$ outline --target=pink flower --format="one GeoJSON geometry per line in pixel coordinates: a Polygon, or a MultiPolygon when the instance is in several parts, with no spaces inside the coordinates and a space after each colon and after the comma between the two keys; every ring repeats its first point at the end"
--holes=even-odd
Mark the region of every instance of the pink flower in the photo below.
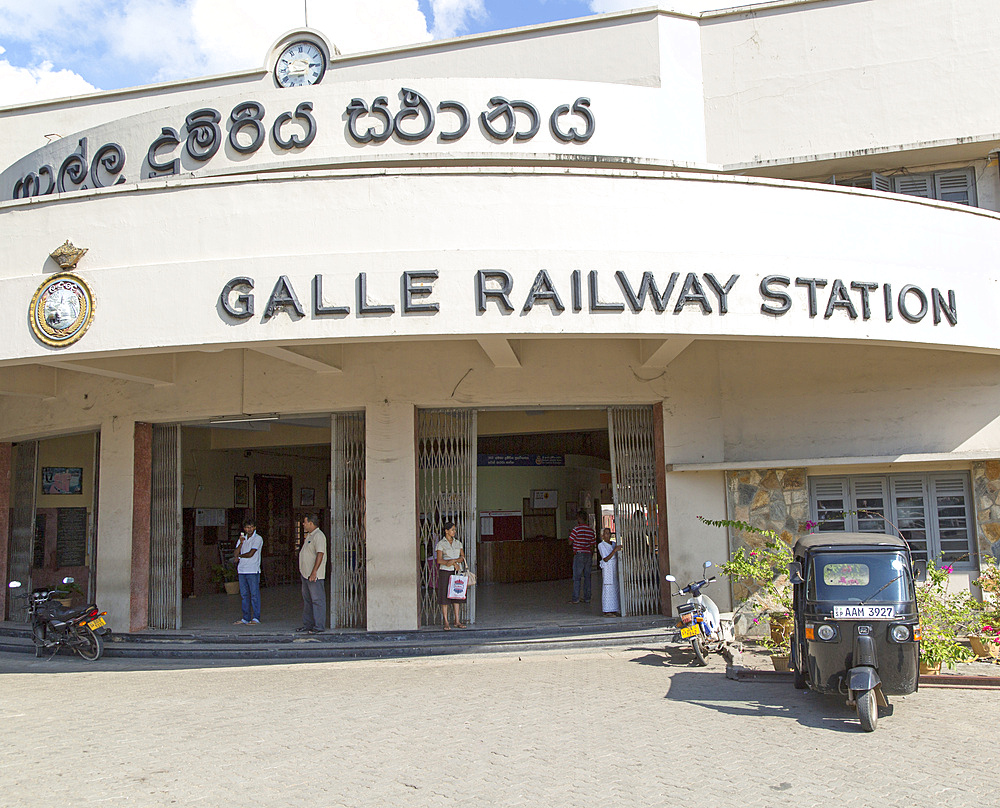
{"type": "Polygon", "coordinates": [[[946,566],[948,567],[943,567],[942,570],[947,573],[950,574],[954,571],[953,570],[952,566],[946,566]]]}

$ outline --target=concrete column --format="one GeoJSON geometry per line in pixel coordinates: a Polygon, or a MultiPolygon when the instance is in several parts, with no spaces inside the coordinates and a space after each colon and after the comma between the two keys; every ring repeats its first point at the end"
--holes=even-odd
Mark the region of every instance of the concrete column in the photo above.
{"type": "Polygon", "coordinates": [[[419,590],[417,560],[417,546],[415,406],[411,403],[381,401],[366,407],[366,453],[367,627],[369,631],[416,630],[419,625],[419,590]]]}
{"type": "MultiPolygon", "coordinates": [[[[729,518],[726,508],[726,480],[724,471],[704,471],[700,472],[670,472],[666,477],[668,528],[670,535],[684,537],[684,541],[674,541],[670,547],[669,569],[683,587],[690,581],[700,579],[704,573],[703,562],[709,560],[718,565],[729,559],[729,542],[727,529],[706,526],[696,518],[699,514],[712,519],[729,518]]],[[[732,608],[730,587],[724,582],[711,590],[710,595],[723,612],[732,608]]]]}
{"type": "Polygon", "coordinates": [[[12,443],[3,441],[0,445],[0,586],[4,586],[4,591],[0,593],[0,620],[6,620],[8,612],[7,605],[9,591],[6,589],[9,573],[8,563],[9,555],[10,507],[10,496],[12,476],[12,443]]]}
{"type": "Polygon", "coordinates": [[[135,423],[131,419],[119,416],[112,416],[101,425],[97,553],[97,603],[108,615],[109,625],[114,632],[126,632],[130,630],[133,515],[133,490],[135,423]]]}
{"type": "Polygon", "coordinates": [[[148,628],[151,532],[152,424],[136,423],[134,429],[132,542],[130,624],[130,631],[136,632],[148,628]]]}

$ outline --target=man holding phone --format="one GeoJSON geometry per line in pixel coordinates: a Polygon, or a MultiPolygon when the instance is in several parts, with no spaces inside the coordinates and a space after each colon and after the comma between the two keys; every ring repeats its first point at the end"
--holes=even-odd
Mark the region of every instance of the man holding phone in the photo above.
{"type": "Polygon", "coordinates": [[[242,619],[234,623],[238,625],[260,624],[260,584],[262,537],[257,533],[255,524],[251,519],[244,523],[244,528],[237,543],[235,553],[238,562],[237,568],[242,604],[242,619]]]}

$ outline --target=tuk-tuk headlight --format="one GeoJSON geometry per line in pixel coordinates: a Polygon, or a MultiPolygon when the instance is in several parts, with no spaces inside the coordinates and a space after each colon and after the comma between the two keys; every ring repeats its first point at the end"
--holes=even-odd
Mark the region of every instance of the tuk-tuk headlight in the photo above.
{"type": "Polygon", "coordinates": [[[911,630],[909,626],[901,624],[892,626],[890,633],[891,638],[896,642],[901,643],[909,641],[912,636],[911,630]]]}
{"type": "Polygon", "coordinates": [[[816,627],[816,635],[820,641],[828,642],[834,639],[837,634],[836,628],[832,625],[823,622],[816,627]]]}

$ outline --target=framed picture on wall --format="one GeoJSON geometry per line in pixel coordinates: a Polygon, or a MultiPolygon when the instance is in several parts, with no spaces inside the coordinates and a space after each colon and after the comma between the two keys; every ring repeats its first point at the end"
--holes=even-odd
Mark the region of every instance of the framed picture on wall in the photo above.
{"type": "Polygon", "coordinates": [[[315,505],[315,490],[311,488],[302,487],[304,488],[300,488],[300,507],[311,507],[315,505]]]}
{"type": "Polygon", "coordinates": [[[234,507],[239,508],[245,508],[249,507],[249,479],[247,476],[237,475],[234,478],[234,507]]]}
{"type": "Polygon", "coordinates": [[[41,467],[41,493],[47,495],[63,494],[72,495],[82,493],[82,468],[76,467],[71,468],[63,467],[41,467]]]}

